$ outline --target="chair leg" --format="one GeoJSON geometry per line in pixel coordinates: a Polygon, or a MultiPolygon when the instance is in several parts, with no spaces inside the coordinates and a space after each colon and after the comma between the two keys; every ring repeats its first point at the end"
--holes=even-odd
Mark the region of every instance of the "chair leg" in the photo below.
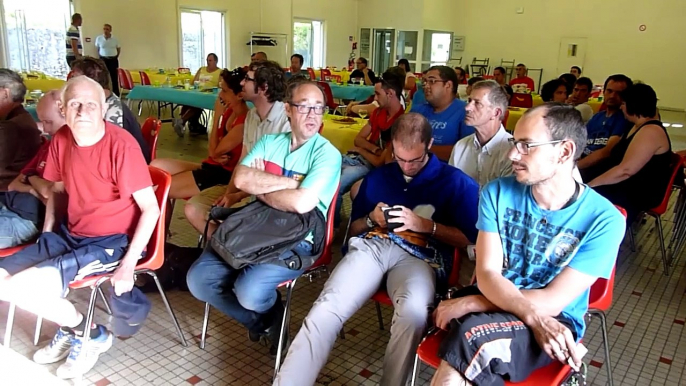
{"type": "Polygon", "coordinates": [[[344,340],[346,339],[345,336],[345,334],[344,327],[341,327],[341,329],[339,333],[340,338],[344,340]]]}
{"type": "Polygon", "coordinates": [[[380,304],[379,302],[375,302],[376,309],[379,325],[380,330],[384,330],[384,326],[382,313],[380,304]]]}
{"type": "Polygon", "coordinates": [[[98,294],[101,298],[105,306],[105,309],[108,314],[108,315],[112,315],[112,311],[108,301],[103,292],[101,288],[102,287],[97,287],[98,294]]]}
{"type": "Polygon", "coordinates": [[[205,303],[205,308],[204,313],[203,324],[202,328],[200,344],[200,348],[204,350],[205,348],[206,338],[208,326],[210,311],[211,307],[209,303],[205,303]]]}
{"type": "Polygon", "coordinates": [[[630,247],[632,252],[636,252],[636,248],[635,243],[633,230],[631,225],[630,224],[626,231],[629,237],[630,247]]]}
{"type": "Polygon", "coordinates": [[[591,314],[596,315],[600,318],[601,324],[601,328],[603,339],[604,348],[605,354],[605,365],[607,373],[608,381],[608,386],[613,386],[612,368],[610,356],[609,342],[608,338],[606,317],[604,312],[600,310],[594,310],[591,314]]]}
{"type": "Polygon", "coordinates": [[[661,221],[660,216],[656,216],[655,220],[658,231],[658,236],[659,238],[661,251],[664,270],[664,275],[669,277],[669,269],[670,265],[666,253],[663,233],[663,229],[661,221]]]}
{"type": "Polygon", "coordinates": [[[286,345],[285,338],[287,335],[289,329],[290,315],[290,305],[292,296],[292,292],[298,278],[296,278],[287,285],[287,289],[286,304],[281,326],[278,345],[277,348],[277,352],[275,360],[275,365],[274,378],[275,380],[280,369],[281,362],[282,356],[282,352],[286,345]]]}
{"type": "Polygon", "coordinates": [[[36,325],[34,334],[34,338],[33,342],[34,346],[37,346],[39,341],[42,327],[42,318],[41,316],[37,316],[36,325]]]}
{"type": "Polygon", "coordinates": [[[183,346],[187,348],[187,343],[184,335],[181,329],[177,319],[172,309],[164,291],[155,272],[150,270],[147,270],[144,272],[152,276],[160,293],[162,299],[172,320],[178,335],[180,339],[183,346]]]}
{"type": "Polygon", "coordinates": [[[8,311],[8,315],[4,340],[3,344],[5,348],[10,348],[11,337],[16,306],[14,302],[10,302],[9,310],[8,311]]]}
{"type": "Polygon", "coordinates": [[[419,358],[418,354],[415,354],[413,369],[411,377],[411,381],[410,386],[415,386],[416,384],[417,377],[419,368],[419,358]]]}

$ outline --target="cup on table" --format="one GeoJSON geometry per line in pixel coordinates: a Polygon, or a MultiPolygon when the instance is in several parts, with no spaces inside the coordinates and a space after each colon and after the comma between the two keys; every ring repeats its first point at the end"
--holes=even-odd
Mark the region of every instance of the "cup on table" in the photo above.
{"type": "Polygon", "coordinates": [[[200,86],[200,82],[198,81],[194,81],[193,86],[194,84],[194,89],[198,89],[200,86]]]}
{"type": "Polygon", "coordinates": [[[155,81],[154,79],[153,86],[156,87],[160,87],[160,81],[156,79],[155,81]]]}
{"type": "Polygon", "coordinates": [[[359,84],[360,86],[364,85],[364,78],[360,78],[359,80],[359,84]]]}

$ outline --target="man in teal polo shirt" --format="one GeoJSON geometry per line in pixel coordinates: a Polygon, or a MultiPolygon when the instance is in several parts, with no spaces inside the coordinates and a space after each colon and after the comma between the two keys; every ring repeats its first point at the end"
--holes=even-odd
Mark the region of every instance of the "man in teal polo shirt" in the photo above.
{"type": "MultiPolygon", "coordinates": [[[[262,136],[234,171],[234,182],[237,188],[276,209],[302,214],[319,209],[325,218],[339,183],[341,163],[340,154],[331,143],[318,133],[326,105],[324,94],[315,83],[307,81],[293,84],[287,96],[286,112],[290,120],[292,132],[262,136]]],[[[246,326],[251,340],[258,341],[262,335],[267,335],[271,343],[270,353],[275,354],[284,308],[277,287],[280,283],[297,278],[303,273],[303,269],[293,269],[271,264],[261,264],[245,267],[238,272],[226,263],[209,245],[190,269],[187,278],[188,285],[193,296],[211,305],[246,326]]],[[[313,242],[311,236],[301,242],[292,250],[284,253],[283,259],[290,257],[285,255],[313,256],[313,242]]]]}

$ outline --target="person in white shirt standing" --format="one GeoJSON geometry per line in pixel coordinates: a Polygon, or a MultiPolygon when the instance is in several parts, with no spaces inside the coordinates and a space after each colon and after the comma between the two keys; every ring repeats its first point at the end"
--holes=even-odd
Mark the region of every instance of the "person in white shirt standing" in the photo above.
{"type": "Polygon", "coordinates": [[[71,68],[72,63],[78,58],[82,56],[82,50],[83,50],[79,28],[82,24],[82,17],[78,12],[72,15],[72,20],[71,24],[66,33],[66,59],[68,67],[71,68]]]}
{"type": "Polygon", "coordinates": [[[118,69],[119,65],[118,58],[121,52],[121,48],[117,39],[111,34],[112,30],[112,26],[109,24],[104,24],[103,30],[103,34],[96,37],[95,41],[95,45],[98,50],[98,54],[105,64],[110,74],[112,85],[112,92],[118,96],[120,95],[118,80],[118,69]]]}
{"type": "Polygon", "coordinates": [[[449,162],[450,165],[458,168],[471,177],[482,187],[491,180],[512,174],[512,166],[508,156],[511,146],[509,140],[513,136],[506,132],[501,122],[507,109],[508,101],[508,95],[496,81],[490,80],[476,82],[472,87],[469,102],[466,108],[465,124],[474,127],[476,132],[458,141],[453,149],[449,162]]]}

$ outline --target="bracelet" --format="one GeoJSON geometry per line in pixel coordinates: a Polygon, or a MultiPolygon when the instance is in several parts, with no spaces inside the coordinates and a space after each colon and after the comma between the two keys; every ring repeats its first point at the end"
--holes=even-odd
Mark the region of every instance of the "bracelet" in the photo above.
{"type": "Polygon", "coordinates": [[[432,231],[430,237],[434,237],[436,232],[437,224],[434,220],[433,222],[433,226],[432,231]]]}

